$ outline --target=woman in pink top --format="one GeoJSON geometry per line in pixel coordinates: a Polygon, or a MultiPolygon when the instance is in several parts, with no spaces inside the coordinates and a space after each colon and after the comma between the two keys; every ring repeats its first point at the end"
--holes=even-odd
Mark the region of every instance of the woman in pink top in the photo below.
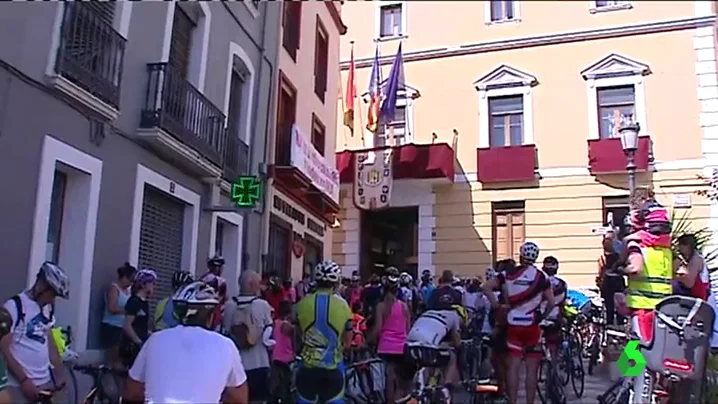
{"type": "Polygon", "coordinates": [[[290,402],[291,398],[290,386],[291,382],[291,370],[290,365],[295,360],[294,339],[294,327],[291,322],[292,306],[290,302],[285,300],[280,303],[279,308],[279,317],[274,321],[272,339],[276,342],[272,351],[272,362],[273,388],[274,396],[279,399],[279,402],[290,402]]]}
{"type": "Polygon", "coordinates": [[[372,334],[375,340],[378,335],[378,342],[377,351],[379,355],[387,364],[386,394],[387,402],[394,402],[408,394],[413,376],[413,370],[404,365],[404,348],[411,323],[411,318],[408,306],[397,298],[398,289],[399,273],[395,267],[389,267],[386,271],[384,282],[384,297],[377,307],[377,317],[372,334]]]}

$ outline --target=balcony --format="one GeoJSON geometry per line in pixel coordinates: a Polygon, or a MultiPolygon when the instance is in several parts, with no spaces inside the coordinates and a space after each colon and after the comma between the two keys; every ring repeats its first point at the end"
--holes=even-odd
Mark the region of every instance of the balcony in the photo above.
{"type": "Polygon", "coordinates": [[[222,168],[224,159],[227,155],[234,159],[235,169],[239,170],[240,154],[226,150],[231,146],[227,140],[227,133],[224,114],[198,90],[191,85],[185,78],[175,73],[172,67],[167,63],[152,63],[147,65],[149,76],[145,104],[141,113],[140,128],[137,134],[138,138],[148,142],[157,152],[177,162],[196,174],[211,177],[220,177],[223,173],[222,168]]]}
{"type": "Polygon", "coordinates": [[[124,37],[114,30],[113,26],[105,21],[83,2],[65,2],[64,6],[61,32],[55,65],[55,72],[46,77],[47,83],[110,120],[116,119],[119,115],[120,88],[126,41],[124,37]]]}
{"type": "Polygon", "coordinates": [[[516,146],[481,148],[477,149],[477,153],[478,181],[486,184],[490,184],[514,182],[531,182],[536,181],[536,177],[537,160],[536,156],[537,150],[535,145],[522,145],[516,146]]]}
{"type": "MultiPolygon", "coordinates": [[[[249,174],[249,146],[244,141],[233,135],[228,135],[227,140],[227,146],[224,153],[224,178],[231,182],[234,181],[237,177],[249,174]]],[[[234,133],[231,130],[230,133],[234,133]]]]}
{"type": "MultiPolygon", "coordinates": [[[[588,166],[589,170],[592,175],[625,173],[626,170],[627,160],[622,148],[621,138],[613,138],[593,139],[588,141],[588,166]]],[[[635,163],[638,171],[647,171],[651,162],[652,146],[650,136],[639,136],[638,149],[635,155],[635,163]]]]}
{"type": "MultiPolygon", "coordinates": [[[[394,180],[409,179],[418,179],[441,183],[453,183],[455,170],[454,165],[454,152],[448,144],[443,143],[435,144],[408,144],[393,147],[392,170],[394,180]]],[[[356,154],[361,153],[367,153],[373,151],[382,151],[392,146],[387,146],[372,149],[358,150],[346,150],[336,154],[336,166],[339,171],[341,183],[354,183],[356,167],[356,154]]]]}

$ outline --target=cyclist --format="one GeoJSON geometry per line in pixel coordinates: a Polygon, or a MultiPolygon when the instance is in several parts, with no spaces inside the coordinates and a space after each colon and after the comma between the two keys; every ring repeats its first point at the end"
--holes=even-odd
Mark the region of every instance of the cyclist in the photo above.
{"type": "Polygon", "coordinates": [[[411,288],[413,280],[412,276],[407,272],[402,272],[399,277],[399,291],[398,295],[399,299],[406,303],[409,308],[412,313],[413,311],[413,302],[414,298],[412,289],[411,288]]]}
{"type": "Polygon", "coordinates": [[[518,266],[512,267],[504,264],[504,270],[494,279],[485,285],[484,290],[491,301],[493,307],[499,307],[499,302],[492,292],[496,289],[503,289],[506,294],[505,298],[508,302],[507,329],[507,345],[509,351],[507,381],[507,392],[511,404],[517,404],[519,374],[522,357],[526,355],[526,404],[533,404],[535,399],[538,375],[538,368],[541,356],[541,352],[526,352],[531,348],[538,345],[541,337],[541,331],[539,324],[544,315],[553,309],[553,292],[545,273],[534,266],[539,256],[539,248],[535,243],[526,242],[520,246],[520,261],[518,266]],[[546,301],[545,312],[540,314],[541,301],[546,301]]]}
{"type": "MultiPolygon", "coordinates": [[[[626,252],[626,265],[623,270],[628,277],[628,286],[626,300],[627,307],[631,309],[631,320],[632,330],[645,342],[651,341],[653,336],[654,308],[662,299],[671,295],[673,291],[671,283],[673,275],[670,234],[665,234],[671,227],[664,209],[655,201],[654,193],[649,188],[637,188],[630,197],[629,202],[632,234],[627,237],[626,252]]],[[[644,391],[644,382],[651,384],[651,380],[647,380],[645,371],[634,379],[634,391],[644,391]]],[[[635,395],[634,400],[641,401],[640,395],[635,395]]]]}
{"type": "MultiPolygon", "coordinates": [[[[493,309],[491,301],[487,294],[491,294],[496,298],[498,302],[505,302],[499,287],[488,292],[484,288],[484,297],[487,303],[483,303],[488,307],[489,314],[487,319],[491,328],[491,345],[492,351],[491,360],[495,375],[501,392],[506,390],[507,355],[508,349],[506,342],[506,310],[502,305],[500,309],[493,309]]],[[[496,263],[496,269],[492,268],[487,269],[486,274],[486,284],[497,278],[499,273],[506,267],[514,267],[513,260],[504,260],[496,263]]]]}
{"type": "Polygon", "coordinates": [[[130,367],[144,342],[149,336],[149,299],[153,292],[157,276],[154,270],[150,269],[142,269],[136,273],[132,287],[132,294],[125,306],[125,317],[123,327],[124,332],[120,344],[120,355],[125,365],[130,367]]]}
{"type": "Polygon", "coordinates": [[[431,294],[428,304],[428,310],[450,310],[453,305],[462,305],[462,297],[461,292],[455,289],[452,285],[454,278],[453,272],[449,270],[444,270],[439,280],[439,285],[431,294]]]}
{"type": "Polygon", "coordinates": [[[674,268],[677,268],[676,275],[674,282],[674,293],[689,296],[703,300],[707,300],[710,288],[709,276],[707,268],[704,260],[697,248],[697,241],[694,234],[683,234],[677,239],[679,254],[678,258],[674,264],[674,268]]]}
{"type": "MultiPolygon", "coordinates": [[[[451,347],[458,349],[461,345],[461,331],[468,321],[468,315],[464,307],[459,304],[455,304],[446,309],[430,309],[421,314],[416,320],[410,330],[407,337],[407,351],[411,357],[420,361],[424,352],[422,348],[441,350],[451,347]]],[[[459,381],[456,353],[452,351],[449,363],[442,372],[447,388],[450,392],[459,381]]]]}
{"type": "MultiPolygon", "coordinates": [[[[547,315],[547,319],[554,323],[550,327],[546,329],[544,333],[547,345],[551,352],[551,356],[554,361],[558,358],[558,347],[561,341],[561,330],[564,306],[566,301],[568,287],[566,282],[557,276],[559,266],[559,262],[554,256],[547,256],[543,261],[543,265],[542,270],[548,275],[548,279],[551,285],[554,297],[554,307],[547,315]]],[[[544,302],[543,307],[548,303],[544,302]]]]}
{"type": "Polygon", "coordinates": [[[3,307],[9,313],[10,321],[9,333],[3,336],[0,342],[0,348],[9,371],[8,392],[13,403],[36,402],[41,390],[50,390],[64,385],[66,377],[59,353],[50,332],[55,323],[54,304],[57,297],[64,299],[69,298],[69,280],[63,269],[52,263],[46,262],[41,265],[33,286],[8,300],[3,307]]]}
{"type": "Polygon", "coordinates": [[[381,278],[375,273],[370,276],[369,283],[363,287],[361,296],[362,304],[366,318],[368,328],[372,329],[375,319],[375,309],[382,297],[382,285],[381,278]]]}
{"type": "Polygon", "coordinates": [[[202,282],[194,282],[181,287],[172,298],[175,314],[180,322],[178,326],[154,333],[143,346],[128,374],[122,402],[145,403],[210,403],[225,402],[243,404],[248,403],[247,379],[240,356],[233,342],[228,338],[210,330],[214,309],[220,302],[219,296],[212,287],[202,282]],[[188,382],[187,371],[192,372],[192,383],[188,382]],[[203,364],[200,370],[197,364],[203,364]],[[202,371],[191,371],[195,368],[202,371]]]}
{"type": "MultiPolygon", "coordinates": [[[[173,296],[168,296],[158,302],[154,314],[154,327],[155,331],[176,326],[179,324],[179,319],[175,317],[172,299],[170,298],[173,296]]],[[[171,281],[173,294],[177,292],[182,287],[194,281],[190,272],[181,270],[175,272],[171,281]]]]}
{"type": "Polygon", "coordinates": [[[350,346],[352,335],[352,314],[346,302],[334,294],[333,290],[340,281],[341,271],[340,267],[332,261],[326,261],[318,264],[315,269],[316,291],[305,296],[295,307],[301,336],[302,347],[300,355],[301,361],[295,376],[298,398],[297,403],[344,403],[344,382],[343,349],[350,346]]]}
{"type": "Polygon", "coordinates": [[[426,306],[430,300],[431,294],[436,288],[433,282],[433,277],[431,271],[427,269],[422,271],[421,279],[421,283],[419,288],[419,292],[421,293],[424,306],[426,306]]]}
{"type": "Polygon", "coordinates": [[[351,273],[350,284],[346,290],[345,299],[349,303],[350,307],[354,307],[354,305],[361,302],[361,298],[362,288],[360,282],[361,278],[359,272],[355,270],[351,273]]]}

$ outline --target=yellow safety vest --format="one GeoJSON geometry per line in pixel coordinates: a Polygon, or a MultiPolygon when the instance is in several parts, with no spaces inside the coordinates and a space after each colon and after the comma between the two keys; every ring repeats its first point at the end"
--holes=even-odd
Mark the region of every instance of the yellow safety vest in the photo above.
{"type": "Polygon", "coordinates": [[[672,294],[672,254],[671,249],[667,248],[651,247],[643,247],[641,251],[644,261],[644,266],[643,273],[637,276],[629,276],[628,283],[628,290],[626,303],[629,308],[636,309],[653,309],[663,299],[672,294]]]}

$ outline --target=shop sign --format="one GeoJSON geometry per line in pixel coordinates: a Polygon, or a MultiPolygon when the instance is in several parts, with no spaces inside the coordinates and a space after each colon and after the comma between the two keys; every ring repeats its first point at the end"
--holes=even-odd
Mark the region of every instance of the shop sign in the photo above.
{"type": "Polygon", "coordinates": [[[303,135],[295,124],[292,128],[291,159],[291,165],[296,168],[310,179],[313,185],[322,192],[331,198],[334,202],[338,203],[340,186],[339,181],[339,174],[337,170],[329,165],[324,157],[320,155],[311,142],[303,135]]]}

